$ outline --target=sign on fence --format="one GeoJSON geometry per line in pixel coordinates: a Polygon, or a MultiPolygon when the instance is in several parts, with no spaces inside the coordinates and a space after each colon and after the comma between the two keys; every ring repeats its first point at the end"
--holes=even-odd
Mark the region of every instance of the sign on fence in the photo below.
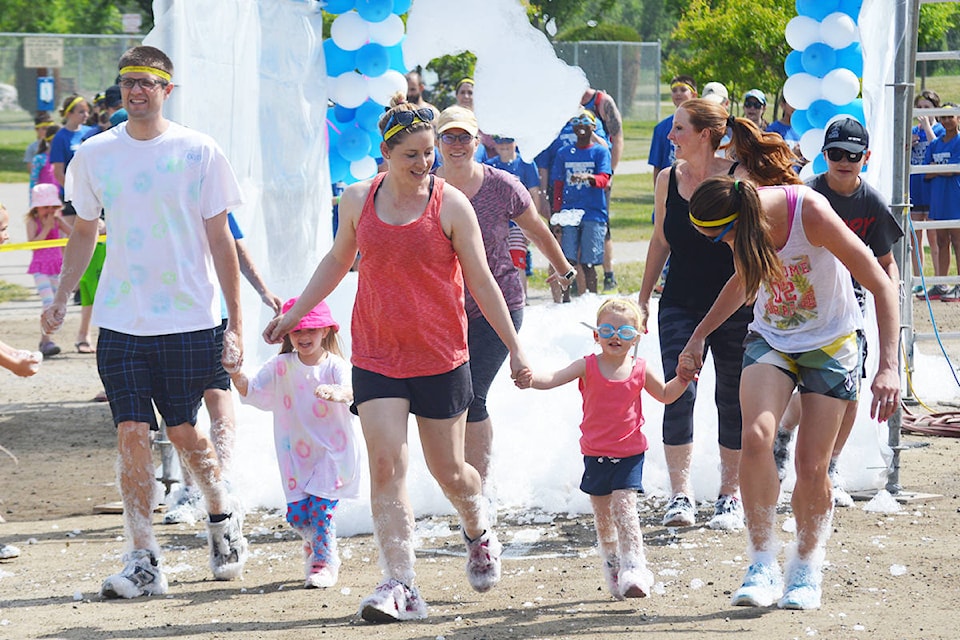
{"type": "Polygon", "coordinates": [[[28,68],[61,68],[64,63],[64,38],[27,37],[23,39],[24,53],[24,66],[28,68]]]}

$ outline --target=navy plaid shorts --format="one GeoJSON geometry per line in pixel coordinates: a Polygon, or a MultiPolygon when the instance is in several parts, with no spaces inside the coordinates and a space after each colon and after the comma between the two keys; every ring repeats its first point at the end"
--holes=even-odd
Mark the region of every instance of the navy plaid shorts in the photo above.
{"type": "Polygon", "coordinates": [[[216,376],[219,363],[217,333],[215,328],[190,332],[155,336],[135,336],[101,328],[97,348],[97,360],[98,370],[108,399],[115,424],[130,421],[150,424],[152,429],[158,429],[154,405],[167,425],[172,426],[188,423],[195,426],[203,392],[216,376]]]}

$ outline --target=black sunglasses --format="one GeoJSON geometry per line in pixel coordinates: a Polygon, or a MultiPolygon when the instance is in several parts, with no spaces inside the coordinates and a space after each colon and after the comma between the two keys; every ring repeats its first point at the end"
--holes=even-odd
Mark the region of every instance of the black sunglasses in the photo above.
{"type": "Polygon", "coordinates": [[[764,105],[760,102],[755,100],[748,100],[743,103],[745,108],[760,108],[764,105]]]}
{"type": "Polygon", "coordinates": [[[428,108],[413,110],[406,110],[396,111],[391,117],[385,129],[388,130],[397,125],[405,127],[409,126],[417,120],[424,122],[431,122],[434,118],[434,114],[432,110],[428,108]]]}
{"type": "Polygon", "coordinates": [[[832,148],[825,151],[829,160],[835,162],[839,162],[845,159],[851,163],[859,163],[864,155],[864,151],[852,152],[837,148],[832,148]]]}

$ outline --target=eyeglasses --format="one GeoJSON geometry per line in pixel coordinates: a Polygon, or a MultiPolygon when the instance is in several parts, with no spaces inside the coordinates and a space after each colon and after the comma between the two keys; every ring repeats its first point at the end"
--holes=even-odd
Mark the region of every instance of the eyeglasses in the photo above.
{"type": "Polygon", "coordinates": [[[428,108],[413,110],[402,110],[394,112],[385,128],[387,131],[397,125],[404,127],[410,126],[417,120],[424,122],[431,122],[434,118],[434,112],[428,108]]]}
{"type": "Polygon", "coordinates": [[[150,78],[121,78],[118,83],[121,88],[129,91],[138,86],[145,91],[154,91],[160,88],[167,86],[167,82],[150,78]]]}
{"type": "Polygon", "coordinates": [[[588,126],[594,126],[595,122],[587,116],[578,116],[580,117],[575,117],[570,120],[570,124],[573,126],[581,125],[588,126]]]}
{"type": "Polygon", "coordinates": [[[736,221],[737,220],[733,220],[725,225],[717,236],[710,238],[712,243],[720,243],[724,237],[732,228],[736,221]]]}
{"type": "Polygon", "coordinates": [[[596,331],[599,337],[605,339],[609,339],[616,335],[623,340],[632,340],[640,334],[637,329],[630,325],[625,325],[615,328],[608,323],[598,325],[596,331]]]}
{"type": "Polygon", "coordinates": [[[446,144],[453,144],[458,143],[463,144],[467,144],[474,139],[474,136],[468,133],[458,134],[444,133],[440,135],[440,139],[446,144]]]}
{"type": "Polygon", "coordinates": [[[832,148],[825,151],[829,160],[835,162],[839,162],[845,159],[851,163],[859,163],[864,155],[864,151],[852,152],[837,148],[832,148]]]}
{"type": "Polygon", "coordinates": [[[764,106],[761,102],[754,100],[748,100],[743,103],[744,108],[751,108],[758,109],[764,106]]]}
{"type": "Polygon", "coordinates": [[[503,137],[494,135],[493,138],[494,142],[498,144],[503,143],[511,143],[515,142],[515,139],[510,137],[503,137]]]}

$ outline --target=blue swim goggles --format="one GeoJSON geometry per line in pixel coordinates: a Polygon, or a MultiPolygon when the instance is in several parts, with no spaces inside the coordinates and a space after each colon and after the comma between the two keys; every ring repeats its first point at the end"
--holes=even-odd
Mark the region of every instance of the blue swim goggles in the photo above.
{"type": "Polygon", "coordinates": [[[600,338],[609,339],[616,335],[623,340],[634,340],[639,334],[638,330],[634,327],[630,325],[625,325],[615,328],[610,324],[606,323],[598,326],[595,330],[600,338]]]}

